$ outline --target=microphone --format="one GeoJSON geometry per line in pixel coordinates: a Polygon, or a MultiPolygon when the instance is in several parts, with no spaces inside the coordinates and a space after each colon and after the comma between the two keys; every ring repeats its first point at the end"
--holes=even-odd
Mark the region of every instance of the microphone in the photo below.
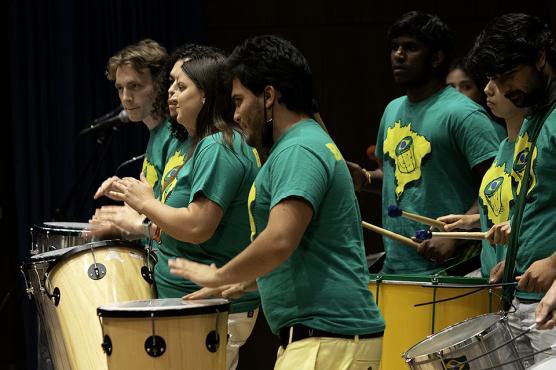
{"type": "Polygon", "coordinates": [[[80,135],[90,132],[99,130],[100,129],[111,128],[123,123],[129,122],[129,118],[127,112],[122,108],[117,115],[108,115],[108,117],[104,116],[94,121],[90,125],[90,126],[80,131],[79,134],[80,135]]]}

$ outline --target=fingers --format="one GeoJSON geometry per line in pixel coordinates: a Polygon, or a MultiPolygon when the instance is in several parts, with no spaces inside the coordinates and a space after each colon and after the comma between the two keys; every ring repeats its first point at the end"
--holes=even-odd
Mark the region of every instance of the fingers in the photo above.
{"type": "Polygon", "coordinates": [[[187,300],[204,299],[206,298],[218,296],[220,291],[219,289],[211,288],[206,288],[206,287],[198,290],[192,293],[186,295],[182,297],[183,300],[187,300]]]}
{"type": "Polygon", "coordinates": [[[113,182],[119,180],[118,176],[113,176],[104,181],[101,185],[97,190],[94,196],[94,199],[97,199],[106,194],[109,190],[113,182]]]}
{"type": "Polygon", "coordinates": [[[489,280],[489,283],[494,284],[492,283],[497,283],[501,280],[505,264],[504,262],[501,262],[491,269],[489,280]]]}

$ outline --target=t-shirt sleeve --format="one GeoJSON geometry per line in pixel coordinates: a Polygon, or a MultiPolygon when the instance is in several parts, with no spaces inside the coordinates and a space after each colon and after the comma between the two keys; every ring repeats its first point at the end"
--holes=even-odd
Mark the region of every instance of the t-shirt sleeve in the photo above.
{"type": "Polygon", "coordinates": [[[298,145],[287,148],[277,155],[270,170],[271,186],[270,190],[271,194],[270,208],[272,208],[284,199],[292,197],[299,197],[309,202],[313,209],[314,214],[317,214],[320,204],[326,193],[329,175],[323,160],[313,152],[306,148],[298,145]]]}
{"type": "Polygon", "coordinates": [[[495,157],[497,153],[500,142],[497,135],[492,122],[484,112],[480,111],[474,111],[466,117],[463,120],[457,127],[455,131],[456,144],[465,157],[471,168],[472,168],[484,161],[495,157]]]}
{"type": "Polygon", "coordinates": [[[191,202],[200,193],[226,210],[236,196],[239,188],[243,180],[245,170],[243,165],[235,152],[222,143],[212,142],[213,143],[203,145],[195,155],[192,173],[191,202]]]}

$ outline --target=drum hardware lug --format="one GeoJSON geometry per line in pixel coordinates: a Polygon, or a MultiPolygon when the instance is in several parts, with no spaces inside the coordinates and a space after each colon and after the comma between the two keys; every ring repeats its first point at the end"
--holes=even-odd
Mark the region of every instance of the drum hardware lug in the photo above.
{"type": "Polygon", "coordinates": [[[153,335],[149,337],[147,337],[147,338],[144,345],[145,350],[149,356],[154,357],[158,357],[163,355],[165,351],[166,345],[166,344],[163,338],[157,335],[153,335]]]}
{"type": "Polygon", "coordinates": [[[153,274],[151,270],[146,266],[142,266],[141,269],[141,274],[143,278],[147,283],[152,284],[153,284],[153,274]]]}
{"type": "Polygon", "coordinates": [[[206,346],[209,352],[215,353],[218,350],[220,342],[220,337],[217,331],[213,330],[207,334],[206,341],[206,346]]]}
{"type": "Polygon", "coordinates": [[[59,306],[58,305],[60,301],[60,295],[61,297],[60,291],[58,287],[57,287],[53,289],[53,294],[49,294],[47,290],[46,292],[46,289],[43,290],[46,295],[48,296],[55,306],[59,306]]]}
{"type": "Polygon", "coordinates": [[[110,356],[112,352],[112,343],[110,338],[108,335],[104,335],[102,344],[101,345],[102,348],[104,353],[108,356],[110,356]]]}
{"type": "Polygon", "coordinates": [[[22,273],[25,285],[25,291],[27,294],[29,300],[31,300],[34,293],[34,289],[31,283],[28,282],[24,271],[23,270],[23,266],[20,266],[20,272],[22,273]]]}
{"type": "Polygon", "coordinates": [[[439,283],[439,279],[438,276],[434,275],[433,277],[432,275],[431,282],[431,283],[437,285],[439,283]]]}
{"type": "Polygon", "coordinates": [[[103,278],[106,274],[106,268],[103,264],[97,263],[93,263],[88,269],[88,275],[90,279],[95,280],[99,280],[103,278]]]}

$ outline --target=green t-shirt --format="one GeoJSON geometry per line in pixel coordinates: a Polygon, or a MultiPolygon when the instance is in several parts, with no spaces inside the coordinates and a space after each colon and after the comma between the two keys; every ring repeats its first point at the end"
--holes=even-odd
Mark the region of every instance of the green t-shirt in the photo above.
{"type": "MultiPolygon", "coordinates": [[[[556,250],[556,193],[556,110],[553,110],[544,123],[536,142],[532,158],[532,178],[528,192],[523,215],[518,243],[519,247],[516,258],[516,271],[519,276],[534,262],[552,255],[556,250]]],[[[525,120],[516,143],[514,165],[512,174],[516,179],[521,180],[525,170],[524,162],[527,154],[530,150],[531,145],[530,138],[532,127],[542,117],[535,117],[530,120],[525,120]]],[[[518,290],[515,296],[525,299],[540,299],[544,294],[523,292],[518,290]]],[[[521,183],[516,181],[513,188],[516,199],[521,183]]]]}
{"type": "Polygon", "coordinates": [[[297,123],[285,132],[272,147],[269,157],[258,174],[249,197],[249,210],[254,222],[252,232],[253,239],[266,227],[271,209],[280,202],[291,197],[302,198],[312,206],[314,213],[300,243],[290,257],[274,270],[257,279],[263,309],[271,330],[276,334],[280,328],[300,323],[315,329],[342,334],[360,334],[381,332],[384,328],[384,321],[368,288],[369,276],[364,250],[361,217],[350,174],[344,159],[330,137],[312,120],[305,120],[297,123]]]}
{"type": "MultiPolygon", "coordinates": [[[[200,289],[194,282],[169,274],[168,259],[182,257],[204,264],[214,264],[219,267],[225,264],[244,249],[249,243],[250,230],[247,206],[248,193],[260,166],[256,151],[246,144],[239,133],[233,132],[233,150],[224,143],[223,136],[219,133],[208,136],[199,142],[193,153],[183,166],[178,165],[179,161],[174,154],[175,167],[169,172],[177,170],[177,176],[164,188],[163,199],[165,204],[175,208],[186,207],[200,194],[219,205],[225,211],[214,235],[207,241],[198,245],[176,240],[162,230],[161,235],[161,243],[158,248],[158,262],[155,267],[155,279],[159,298],[176,298],[200,289]]],[[[259,306],[259,293],[251,292],[232,302],[232,312],[246,312],[259,306]]]]}
{"type": "Polygon", "coordinates": [[[171,135],[171,123],[167,120],[149,131],[150,136],[148,142],[145,157],[143,162],[142,171],[147,180],[153,189],[155,197],[159,198],[161,186],[160,185],[160,180],[167,160],[167,156],[170,149],[178,140],[171,135]]]}
{"type": "MultiPolygon", "coordinates": [[[[381,121],[377,138],[376,155],[383,163],[384,180],[382,189],[383,221],[383,228],[408,237],[414,236],[416,231],[428,226],[400,217],[389,217],[386,211],[393,204],[404,211],[434,218],[449,214],[464,214],[477,199],[479,180],[474,180],[473,167],[495,156],[499,143],[490,119],[481,107],[451,87],[447,87],[424,100],[416,103],[411,102],[404,96],[393,100],[386,108],[381,121]]],[[[413,249],[387,237],[383,238],[386,255],[383,272],[389,274],[403,273],[432,274],[453,264],[453,258],[441,265],[435,264],[426,260],[413,249]]]]}
{"type": "MultiPolygon", "coordinates": [[[[512,189],[512,170],[514,155],[515,141],[510,141],[506,138],[500,145],[498,152],[491,166],[484,176],[479,189],[479,209],[481,228],[484,231],[488,231],[492,226],[509,220],[511,215],[511,211],[514,201],[512,189]]],[[[488,277],[492,268],[499,262],[505,259],[506,245],[491,246],[488,241],[482,240],[481,263],[481,272],[483,277],[488,277]]]]}

